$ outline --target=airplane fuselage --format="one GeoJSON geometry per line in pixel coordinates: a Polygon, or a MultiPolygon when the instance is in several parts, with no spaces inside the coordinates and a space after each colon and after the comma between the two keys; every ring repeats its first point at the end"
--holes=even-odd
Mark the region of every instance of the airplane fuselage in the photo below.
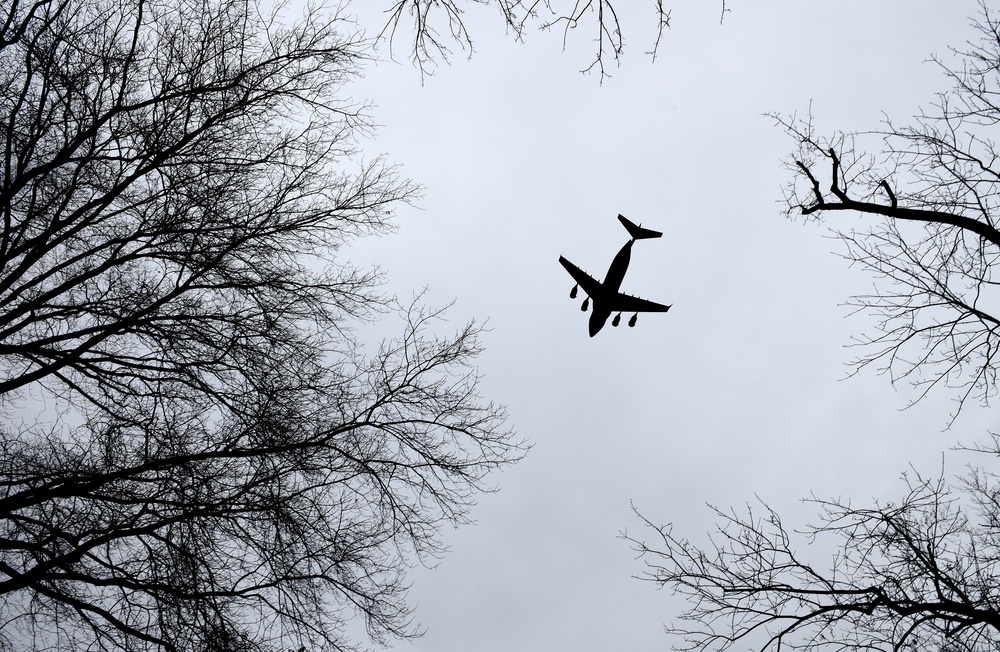
{"type": "MultiPolygon", "coordinates": [[[[609,296],[613,296],[619,291],[630,262],[632,244],[634,243],[634,239],[628,241],[614,258],[601,285],[602,293],[606,292],[609,296]]],[[[600,295],[591,297],[593,301],[593,307],[589,322],[589,333],[592,338],[603,328],[613,311],[602,299],[600,295]]]]}

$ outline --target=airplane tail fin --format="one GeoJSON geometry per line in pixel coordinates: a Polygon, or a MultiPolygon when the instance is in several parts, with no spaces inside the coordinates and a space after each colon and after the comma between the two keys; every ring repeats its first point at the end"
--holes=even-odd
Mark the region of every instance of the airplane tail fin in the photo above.
{"type": "Polygon", "coordinates": [[[633,239],[657,238],[662,236],[663,233],[643,228],[633,223],[619,213],[618,218],[628,231],[633,239]]]}

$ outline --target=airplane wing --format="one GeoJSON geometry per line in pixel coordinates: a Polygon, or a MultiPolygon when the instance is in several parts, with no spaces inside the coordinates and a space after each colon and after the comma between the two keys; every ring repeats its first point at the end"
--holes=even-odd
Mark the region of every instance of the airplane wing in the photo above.
{"type": "Polygon", "coordinates": [[[601,283],[583,271],[565,258],[560,256],[559,261],[580,286],[587,295],[593,297],[600,295],[602,287],[601,283]]]}
{"type": "Polygon", "coordinates": [[[607,307],[613,312],[666,312],[672,307],[629,295],[618,293],[610,299],[607,307]]]}

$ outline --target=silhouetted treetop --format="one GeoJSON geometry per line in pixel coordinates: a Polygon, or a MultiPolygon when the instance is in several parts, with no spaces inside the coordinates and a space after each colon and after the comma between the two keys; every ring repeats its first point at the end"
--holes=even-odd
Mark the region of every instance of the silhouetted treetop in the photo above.
{"type": "Polygon", "coordinates": [[[995,533],[997,477],[979,469],[967,475],[959,490],[950,489],[943,480],[915,476],[908,480],[908,492],[898,501],[859,507],[840,500],[810,500],[819,510],[818,523],[789,529],[768,505],[716,512],[720,524],[705,547],[677,537],[670,526],[652,526],[658,534],[652,541],[628,538],[647,566],[642,578],[686,596],[690,606],[669,628],[679,650],[780,649],[805,650],[987,650],[996,648],[1000,626],[1000,586],[994,569],[1000,560],[1000,546],[995,533]]]}
{"type": "Polygon", "coordinates": [[[464,522],[488,471],[519,459],[524,449],[504,425],[504,409],[479,397],[473,359],[480,350],[475,323],[446,338],[433,334],[442,314],[420,303],[402,307],[378,290],[379,272],[344,264],[336,252],[353,238],[390,231],[392,207],[413,197],[414,188],[381,159],[363,160],[354,147],[368,125],[361,106],[337,100],[366,54],[366,46],[342,17],[309,8],[292,24],[253,0],[14,0],[0,10],[0,554],[0,646],[43,649],[352,649],[361,644],[345,633],[345,622],[359,617],[376,643],[418,634],[405,599],[405,571],[413,562],[441,553],[440,527],[464,522]],[[403,315],[402,334],[371,351],[360,344],[357,330],[391,314],[403,315]]]}

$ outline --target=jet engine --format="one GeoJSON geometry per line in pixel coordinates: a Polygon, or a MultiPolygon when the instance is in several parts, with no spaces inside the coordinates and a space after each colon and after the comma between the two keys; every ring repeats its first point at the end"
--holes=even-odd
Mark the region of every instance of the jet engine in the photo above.
{"type": "Polygon", "coordinates": [[[612,326],[616,328],[619,324],[621,319],[621,312],[614,317],[614,318],[612,322],[612,326]]]}
{"type": "Polygon", "coordinates": [[[637,321],[637,317],[638,315],[637,313],[631,317],[628,323],[629,328],[630,327],[634,327],[637,321]]]}
{"type": "Polygon", "coordinates": [[[581,307],[581,311],[587,311],[587,310],[589,306],[589,297],[585,298],[581,307]]]}
{"type": "Polygon", "coordinates": [[[569,295],[571,299],[575,299],[577,295],[578,291],[578,285],[574,285],[569,295]]]}

